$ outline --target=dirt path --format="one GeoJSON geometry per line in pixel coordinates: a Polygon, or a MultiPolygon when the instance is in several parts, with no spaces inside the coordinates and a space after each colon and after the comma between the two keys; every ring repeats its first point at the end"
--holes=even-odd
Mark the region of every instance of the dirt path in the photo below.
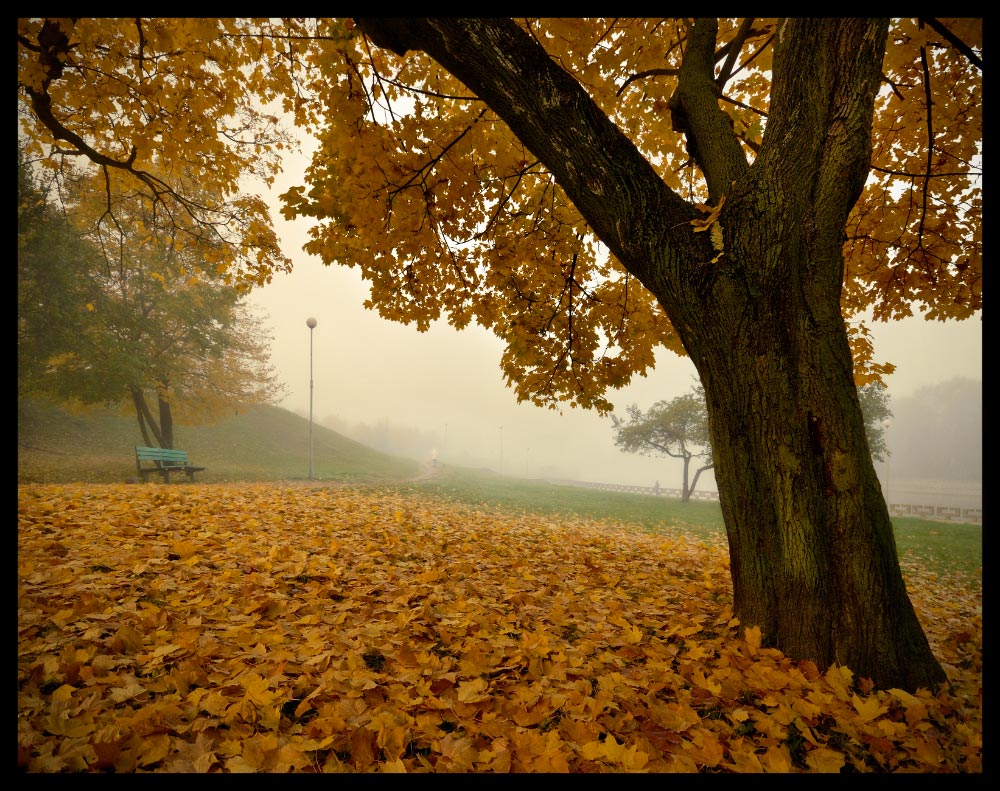
{"type": "Polygon", "coordinates": [[[421,472],[415,476],[404,480],[403,483],[412,483],[427,480],[437,476],[440,470],[440,465],[435,465],[430,462],[423,462],[421,465],[421,472]]]}

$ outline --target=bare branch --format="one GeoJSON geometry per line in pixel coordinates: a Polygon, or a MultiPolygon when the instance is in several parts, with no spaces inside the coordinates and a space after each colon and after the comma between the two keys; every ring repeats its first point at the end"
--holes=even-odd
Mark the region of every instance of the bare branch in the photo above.
{"type": "Polygon", "coordinates": [[[936,18],[919,18],[920,24],[926,24],[943,37],[959,51],[967,57],[970,62],[982,71],[983,67],[982,59],[976,55],[973,49],[966,44],[949,30],[936,18]]]}
{"type": "Polygon", "coordinates": [[[719,74],[715,80],[721,92],[721,90],[732,75],[732,71],[733,67],[745,41],[751,32],[754,18],[748,17],[743,20],[737,33],[730,46],[725,62],[719,74]]]}

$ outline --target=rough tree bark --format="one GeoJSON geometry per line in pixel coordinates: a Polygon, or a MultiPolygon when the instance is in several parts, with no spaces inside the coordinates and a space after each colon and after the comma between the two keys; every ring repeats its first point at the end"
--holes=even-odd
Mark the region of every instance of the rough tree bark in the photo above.
{"type": "Polygon", "coordinates": [[[359,26],[375,43],[403,55],[409,50],[423,50],[473,90],[548,168],[598,236],[658,300],[679,333],[704,385],[719,492],[729,540],[735,611],[744,625],[760,625],[764,642],[797,659],[844,664],[881,687],[930,688],[945,679],[907,596],[898,561],[890,519],[867,447],[840,301],[843,278],[842,243],[847,215],[860,195],[870,163],[872,115],[888,30],[887,19],[790,19],[780,22],[773,59],[773,83],[768,125],[755,163],[748,164],[727,116],[719,109],[713,71],[717,23],[699,18],[691,31],[668,123],[687,136],[688,149],[706,177],[712,206],[726,198],[719,218],[724,242],[721,258],[705,233],[695,234],[689,221],[704,217],[667,187],[633,145],[594,104],[581,86],[510,19],[358,19],[359,26]]]}

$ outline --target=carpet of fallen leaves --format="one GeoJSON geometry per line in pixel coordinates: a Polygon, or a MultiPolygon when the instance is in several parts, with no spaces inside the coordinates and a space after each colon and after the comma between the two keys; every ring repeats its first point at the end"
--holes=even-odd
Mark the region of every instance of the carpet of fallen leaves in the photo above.
{"type": "Polygon", "coordinates": [[[905,568],[911,597],[951,683],[937,692],[876,691],[844,667],[820,668],[761,647],[759,631],[741,627],[733,616],[725,546],[644,533],[633,527],[560,517],[524,516],[383,491],[308,485],[27,485],[18,487],[18,766],[37,772],[370,772],[980,772],[982,747],[981,580],[963,585],[905,568]]]}

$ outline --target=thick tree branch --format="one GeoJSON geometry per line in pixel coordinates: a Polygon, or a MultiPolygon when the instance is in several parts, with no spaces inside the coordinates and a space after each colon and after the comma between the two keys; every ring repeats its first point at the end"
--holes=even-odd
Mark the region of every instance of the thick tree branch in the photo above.
{"type": "Polygon", "coordinates": [[[709,202],[714,205],[730,190],[730,185],[747,171],[749,167],[730,117],[718,107],[720,92],[714,78],[715,46],[718,27],[716,19],[704,18],[696,20],[688,38],[688,45],[680,70],[677,88],[670,101],[673,129],[685,133],[689,153],[705,176],[709,190],[709,202]]]}
{"type": "Polygon", "coordinates": [[[835,21],[810,18],[780,20],[774,57],[774,81],[768,126],[754,168],[778,174],[786,200],[800,201],[804,206],[821,201],[826,208],[836,211],[829,215],[839,234],[849,213],[860,194],[868,174],[871,151],[871,127],[889,19],[847,19],[835,21]],[[801,173],[815,173],[815,179],[801,179],[801,173]],[[833,66],[838,70],[832,76],[826,72],[833,66]]]}
{"type": "Polygon", "coordinates": [[[412,49],[426,52],[486,102],[553,175],[601,240],[633,274],[649,287],[655,275],[651,267],[653,249],[661,254],[671,235],[690,236],[689,222],[699,215],[687,202],[668,188],[630,140],[611,122],[572,76],[562,69],[533,38],[509,19],[426,19],[360,18],[357,25],[375,43],[401,55],[412,49]],[[648,218],[655,215],[659,220],[655,238],[651,234],[648,218]]]}

